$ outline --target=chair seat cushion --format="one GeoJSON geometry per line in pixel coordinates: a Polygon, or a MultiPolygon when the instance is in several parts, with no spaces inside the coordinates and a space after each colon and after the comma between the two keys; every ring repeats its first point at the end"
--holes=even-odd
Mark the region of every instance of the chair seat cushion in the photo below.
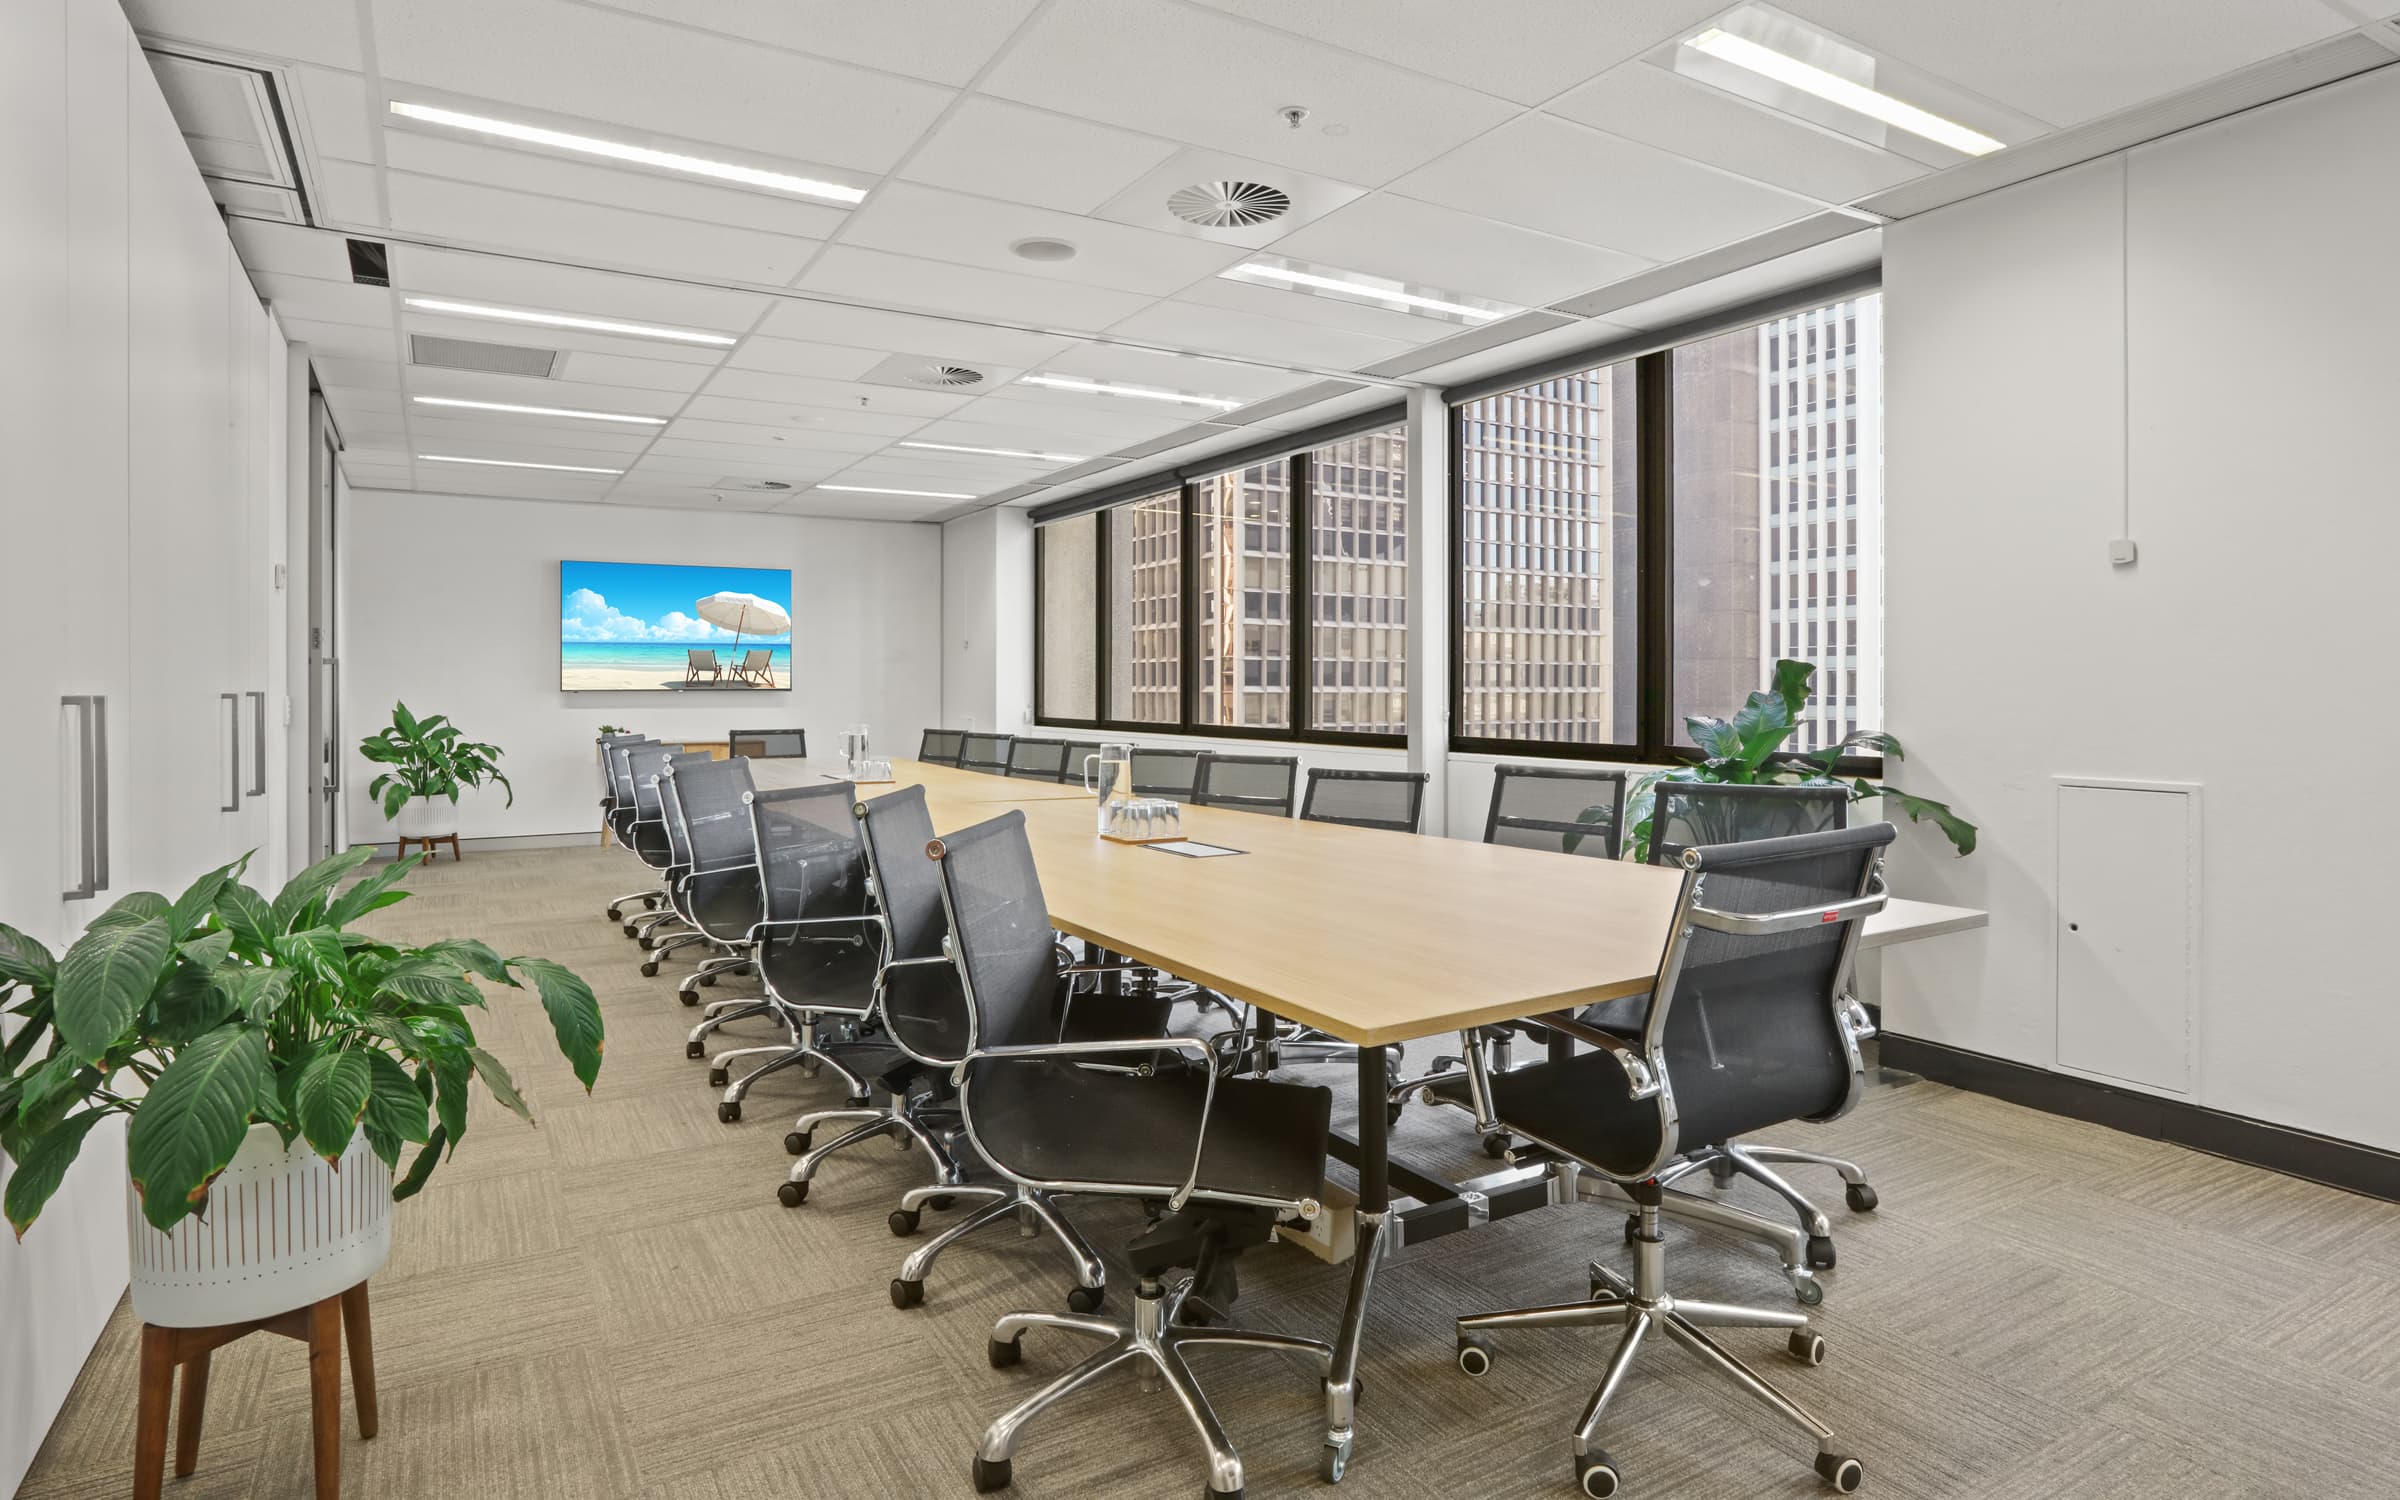
{"type": "Polygon", "coordinates": [[[787,1004],[804,1009],[864,1012],[871,997],[880,955],[872,942],[855,943],[796,939],[778,935],[765,944],[759,961],[762,976],[773,995],[787,1004]]]}
{"type": "MultiPolygon", "coordinates": [[[[1104,1185],[1142,1193],[1172,1193],[1190,1172],[1207,1080],[1199,1070],[1177,1068],[1148,1077],[1084,1067],[1058,1059],[982,1060],[972,1067],[962,1099],[979,1146],[1007,1171],[1036,1181],[1104,1185]]],[[[1199,1178],[1199,1191],[1292,1200],[1322,1197],[1331,1100],[1328,1089],[1259,1079],[1229,1078],[1218,1081],[1199,1178]]]]}
{"type": "MultiPolygon", "coordinates": [[[[1656,1101],[1628,1100],[1626,1075],[1612,1054],[1592,1050],[1563,1062],[1543,1062],[1491,1075],[1494,1111],[1502,1126],[1513,1133],[1554,1146],[1607,1174],[1638,1171],[1654,1157],[1662,1126],[1656,1101]]],[[[1464,1073],[1447,1075],[1430,1088],[1435,1097],[1463,1108],[1472,1108],[1464,1073]]]]}
{"type": "Polygon", "coordinates": [[[711,936],[737,942],[761,916],[761,897],[754,874],[748,870],[719,874],[700,874],[689,882],[689,904],[698,925],[711,936]]]}

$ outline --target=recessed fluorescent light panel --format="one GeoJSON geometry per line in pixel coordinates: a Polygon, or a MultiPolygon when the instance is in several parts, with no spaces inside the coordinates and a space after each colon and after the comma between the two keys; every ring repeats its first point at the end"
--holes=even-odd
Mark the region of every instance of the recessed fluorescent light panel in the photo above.
{"type": "Polygon", "coordinates": [[[901,441],[894,446],[911,449],[1066,464],[1086,462],[1086,456],[1004,448],[970,446],[918,441],[901,441]]]}
{"type": "Polygon", "coordinates": [[[1049,389],[1203,407],[1221,411],[1234,409],[1247,403],[1224,398],[1064,375],[1030,374],[1019,377],[1018,383],[1049,389]]]}
{"type": "Polygon", "coordinates": [[[715,347],[731,347],[740,341],[735,337],[699,331],[532,310],[509,308],[418,296],[403,297],[406,307],[439,314],[654,339],[715,347]]]}
{"type": "Polygon", "coordinates": [[[1259,255],[1220,272],[1220,278],[1383,308],[1392,311],[1475,326],[1518,312],[1516,307],[1395,280],[1274,256],[1259,255]]]}
{"type": "Polygon", "coordinates": [[[416,122],[493,138],[709,179],[738,186],[806,197],[847,207],[864,201],[865,189],[846,184],[595,137],[524,123],[481,116],[419,103],[396,100],[389,105],[391,114],[416,122]]]}
{"type": "Polygon", "coordinates": [[[1746,4],[1651,54],[1649,61],[1685,77],[1936,168],[1983,156],[2048,131],[2046,124],[1895,60],[1877,55],[1766,4],[1746,4]]]}
{"type": "Polygon", "coordinates": [[[417,459],[424,462],[462,464],[615,476],[624,473],[622,469],[612,468],[500,460],[442,455],[418,454],[417,459]]]}
{"type": "Polygon", "coordinates": [[[416,405],[527,415],[662,426],[666,424],[667,418],[586,410],[480,401],[419,395],[411,398],[416,405]]]}
{"type": "Polygon", "coordinates": [[[850,493],[947,500],[971,500],[978,497],[973,494],[942,492],[931,492],[906,489],[820,483],[811,487],[815,490],[830,492],[850,493]]]}

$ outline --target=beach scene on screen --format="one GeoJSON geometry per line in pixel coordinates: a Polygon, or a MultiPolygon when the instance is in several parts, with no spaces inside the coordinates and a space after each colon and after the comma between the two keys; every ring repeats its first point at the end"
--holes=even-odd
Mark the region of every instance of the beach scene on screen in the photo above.
{"type": "Polygon", "coordinates": [[[752,692],[791,688],[791,570],[562,560],[559,571],[561,690],[568,691],[752,692]]]}

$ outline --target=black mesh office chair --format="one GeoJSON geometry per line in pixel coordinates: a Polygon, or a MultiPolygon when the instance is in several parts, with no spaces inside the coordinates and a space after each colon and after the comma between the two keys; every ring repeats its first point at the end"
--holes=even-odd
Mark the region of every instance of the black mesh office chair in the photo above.
{"type": "MultiPolygon", "coordinates": [[[[1850,800],[1847,788],[1799,785],[1662,782],[1655,788],[1648,855],[1652,864],[1678,864],[1688,848],[1791,836],[1843,828],[1850,800]]],[[[1806,1236],[1807,1263],[1818,1268],[1833,1267],[1837,1258],[1830,1219],[1772,1165],[1820,1165],[1838,1172],[1844,1182],[1845,1202],[1854,1211],[1872,1211],[1879,1198],[1857,1163],[1829,1155],[1774,1145],[1725,1141],[1713,1153],[1697,1154],[1686,1170],[1704,1165],[1719,1188],[1729,1185],[1736,1175],[1750,1177],[1790,1203],[1806,1236]]],[[[1586,1018],[1622,1035],[1638,1025],[1639,999],[1594,1008],[1586,1018]]]]}
{"type": "Polygon", "coordinates": [[[1424,791],[1429,773],[1368,770],[1335,770],[1310,768],[1300,819],[1408,833],[1418,833],[1424,791]]]}
{"type": "Polygon", "coordinates": [[[1243,1467],[1186,1362],[1189,1351],[1209,1346],[1274,1349],[1304,1355],[1321,1381],[1330,1374],[1330,1350],[1322,1342],[1220,1327],[1236,1288],[1231,1258],[1243,1248],[1268,1241],[1279,1218],[1309,1218],[1321,1210],[1330,1108],[1328,1090],[1263,1080],[1217,1077],[1205,1042],[1192,1038],[1060,1042],[1052,1028],[1060,980],[1051,926],[1019,809],[931,844],[972,1028],[960,1099],[968,1134],[987,1161],[1010,1180],[1046,1191],[1126,1197],[1165,1205],[1162,1219],[1132,1240],[1128,1255],[1139,1281],[1132,1322],[1037,1312],[1012,1313],[999,1319],[988,1346],[995,1367],[1018,1364],[1027,1328],[1059,1329],[1105,1340],[1104,1348],[991,1423],[978,1447],[971,1476],[979,1492],[1006,1487],[1022,1428],[1042,1411],[1119,1365],[1144,1361],[1156,1371],[1197,1427],[1209,1455],[1208,1492],[1233,1497],[1243,1492],[1243,1467]],[[1147,1072],[1092,1066],[1172,1050],[1191,1053],[1202,1066],[1147,1072]],[[1212,1316],[1211,1327],[1187,1323],[1182,1315],[1195,1296],[1212,1316]],[[1169,1272],[1189,1266],[1195,1274],[1169,1285],[1169,1272]]]}
{"type": "MultiPolygon", "coordinates": [[[[687,1006],[699,1004],[699,988],[714,985],[721,974],[746,970],[753,964],[752,934],[764,910],[745,798],[753,789],[750,769],[745,759],[716,760],[699,755],[670,763],[661,785],[682,868],[670,887],[670,899],[692,931],[690,940],[707,944],[714,952],[679,983],[678,998],[687,1006]]],[[[642,972],[650,975],[666,945],[654,949],[642,972]]]]}
{"type": "Polygon", "coordinates": [[[966,733],[962,737],[958,765],[963,769],[998,775],[1007,775],[1012,735],[966,733]]]}
{"type": "Polygon", "coordinates": [[[1489,1332],[1517,1328],[1617,1327],[1623,1330],[1615,1356],[1572,1433],[1576,1480],[1586,1496],[1615,1496],[1622,1482],[1614,1461],[1594,1440],[1601,1417],[1649,1332],[1662,1333],[1816,1440],[1819,1476],[1840,1492],[1856,1491],[1863,1476],[1858,1462],[1837,1449],[1833,1431],[1727,1352],[1705,1328],[1748,1327],[1786,1329],[1789,1353],[1811,1366],[1823,1362],[1826,1346],[1802,1314],[1669,1296],[1659,1220],[1666,1179],[1689,1150],[1792,1120],[1834,1118],[1851,1106],[1863,1082],[1858,1010],[1840,990],[1863,920],[1884,905],[1878,869],[1894,829],[1878,825],[1686,850],[1682,891],[1638,1040],[1570,1021],[1565,1026],[1597,1050],[1491,1077],[1496,1109],[1509,1129],[1622,1186],[1637,1204],[1630,1230],[1636,1261],[1632,1279],[1594,1262],[1588,1301],[1458,1318],[1458,1361],[1470,1376],[1488,1372],[1495,1355],[1489,1332]]]}
{"type": "MultiPolygon", "coordinates": [[[[633,821],[634,799],[630,768],[626,757],[633,747],[649,742],[647,735],[625,734],[602,737],[599,758],[603,789],[601,804],[603,823],[621,846],[632,848],[628,832],[633,821]]],[[[611,922],[624,923],[623,907],[638,900],[645,911],[655,910],[664,897],[663,888],[650,888],[621,895],[609,903],[606,914],[611,922]]],[[[624,928],[628,938],[635,933],[629,924],[624,928]]]]}
{"type": "Polygon", "coordinates": [[[1501,764],[1494,767],[1494,783],[1484,842],[1568,853],[1585,857],[1614,859],[1620,856],[1626,775],[1623,771],[1501,764]]]}
{"type": "Polygon", "coordinates": [[[729,732],[729,755],[739,758],[807,757],[805,729],[790,729],[737,729],[729,732]]]}
{"type": "Polygon", "coordinates": [[[1287,818],[1292,815],[1298,768],[1297,760],[1281,757],[1224,755],[1209,751],[1201,757],[1191,798],[1193,805],[1246,811],[1287,818]]]}
{"type": "Polygon", "coordinates": [[[1061,783],[1068,779],[1068,763],[1071,746],[1064,740],[1033,739],[1017,737],[1009,745],[1005,770],[1009,777],[1061,783]]]}
{"type": "Polygon", "coordinates": [[[680,921],[678,914],[665,901],[665,877],[677,861],[658,785],[660,774],[674,758],[688,754],[680,746],[652,741],[625,748],[630,815],[622,832],[623,843],[661,878],[660,904],[647,912],[633,915],[623,927],[647,951],[660,938],[659,929],[680,921]]]}
{"type": "Polygon", "coordinates": [[[960,762],[961,742],[965,736],[959,731],[940,729],[925,729],[923,734],[917,759],[928,764],[956,767],[960,762]]]}
{"type": "Polygon", "coordinates": [[[1185,802],[1192,800],[1198,776],[1199,763],[1206,753],[1198,750],[1137,746],[1133,749],[1130,765],[1131,789],[1135,796],[1164,797],[1185,802]]]}

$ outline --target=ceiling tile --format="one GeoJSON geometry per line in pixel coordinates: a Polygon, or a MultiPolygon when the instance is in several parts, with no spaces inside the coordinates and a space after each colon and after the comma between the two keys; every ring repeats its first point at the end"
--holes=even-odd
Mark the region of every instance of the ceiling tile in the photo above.
{"type": "Polygon", "coordinates": [[[804,288],[909,308],[985,317],[997,314],[1029,323],[1096,332],[1144,306],[1152,299],[1136,293],[1048,280],[1038,277],[945,263],[837,244],[830,246],[796,285],[804,288]]]}
{"type": "Polygon", "coordinates": [[[1192,419],[1187,409],[1093,396],[1081,405],[1066,405],[1046,399],[1027,399],[1059,395],[1027,387],[1010,387],[972,403],[950,418],[931,422],[910,436],[927,440],[1025,448],[1093,455],[1167,431],[1192,419]]]}
{"type": "Polygon", "coordinates": [[[352,411],[382,413],[396,416],[402,408],[402,397],[397,391],[365,388],[323,386],[323,392],[328,402],[341,412],[352,411]]]}
{"type": "Polygon", "coordinates": [[[980,85],[987,93],[1185,142],[1205,145],[1371,187],[1493,128],[1513,112],[1508,104],[1458,85],[1403,71],[1349,51],[1275,35],[1236,19],[1159,0],[1062,0],[1040,16],[980,85]],[[1313,111],[1300,129],[1289,128],[1277,112],[1297,102],[1313,111]],[[1159,65],[1128,66],[1128,58],[1168,60],[1159,65]]]}
{"type": "Polygon", "coordinates": [[[387,228],[379,194],[380,175],[376,169],[368,165],[335,159],[319,160],[313,167],[316,191],[314,206],[319,223],[334,226],[350,226],[379,230],[387,228]]]}
{"type": "Polygon", "coordinates": [[[374,160],[370,124],[371,101],[363,78],[356,73],[306,66],[294,68],[305,137],[320,157],[333,157],[356,163],[370,163],[374,160]]]}
{"type": "MultiPolygon", "coordinates": [[[[1523,228],[1472,212],[1386,192],[1362,199],[1284,237],[1272,247],[1276,254],[1524,306],[1535,305],[1643,269],[1649,262],[1639,257],[1523,228]]],[[[1423,337],[1439,337],[1450,328],[1432,327],[1423,337]]],[[[1324,300],[1283,293],[1288,300],[1324,300]]],[[[1556,195],[1556,177],[1548,190],[1556,195]]]]}
{"type": "Polygon", "coordinates": [[[517,324],[497,320],[436,314],[402,306],[402,325],[410,331],[437,334],[447,337],[549,349],[564,353],[583,352],[667,364],[714,368],[728,351],[724,348],[681,344],[668,341],[517,324]]]}
{"type": "Polygon", "coordinates": [[[1073,338],[986,325],[955,317],[928,317],[798,298],[781,300],[758,326],[761,334],[889,353],[908,353],[972,364],[984,362],[1027,367],[1074,345],[1073,338]]]}
{"type": "Polygon", "coordinates": [[[685,178],[562,159],[414,131],[385,131],[387,163],[391,169],[511,190],[790,236],[821,239],[838,229],[847,216],[844,210],[783,195],[717,186],[685,178]]]}
{"type": "Polygon", "coordinates": [[[847,381],[856,379],[881,362],[883,356],[875,351],[832,344],[774,338],[752,335],[724,361],[724,367],[847,381]]]}
{"type": "Polygon", "coordinates": [[[1820,206],[1810,200],[1550,116],[1533,113],[1519,118],[1394,184],[1395,192],[1653,260],[1673,260],[1806,215],[1820,206]],[[1578,191],[1561,191],[1561,183],[1581,184],[1578,191]]]}
{"type": "Polygon", "coordinates": [[[1202,4],[1526,104],[1535,104],[1725,8],[1725,0],[1644,0],[1639,4],[1596,4],[1589,0],[1512,0],[1504,7],[1470,11],[1451,0],[1280,0],[1198,0],[1202,4]]]}
{"type": "Polygon", "coordinates": [[[708,393],[750,400],[928,418],[952,412],[969,398],[930,390],[913,390],[812,377],[745,370],[727,369],[716,373],[707,386],[708,393]]]}
{"type": "Polygon", "coordinates": [[[328,386],[355,386],[363,388],[397,389],[400,367],[396,362],[332,358],[313,361],[321,383],[328,386]]]}
{"type": "Polygon", "coordinates": [[[377,0],[374,9],[379,70],[392,96],[406,94],[402,81],[594,122],[669,134],[695,143],[717,142],[780,159],[877,173],[888,171],[932,123],[951,96],[948,89],[751,45],[737,39],[556,0],[377,0]]]}
{"type": "Polygon", "coordinates": [[[1043,372],[1183,391],[1200,391],[1249,402],[1310,384],[1315,377],[1306,374],[1123,345],[1086,343],[1043,364],[1043,372]]]}
{"type": "Polygon", "coordinates": [[[412,365],[407,368],[405,382],[409,394],[664,417],[676,415],[690,398],[681,392],[595,384],[562,379],[536,380],[497,374],[412,365]]]}
{"type": "Polygon", "coordinates": [[[763,283],[780,283],[796,275],[820,242],[424,176],[390,170],[386,175],[393,229],[576,261],[605,261],[677,273],[763,283]]]}
{"type": "Polygon", "coordinates": [[[603,0],[610,8],[646,14],[740,38],[953,85],[966,84],[1037,4],[1039,0],[977,0],[965,6],[950,0],[716,0],[699,7],[686,0],[603,0]]]}
{"type": "Polygon", "coordinates": [[[1127,336],[1191,349],[1269,362],[1291,362],[1347,371],[1391,356],[1413,346],[1401,341],[1363,335],[1336,328],[1238,312],[1169,299],[1121,321],[1110,331],[1127,336]]]}
{"type": "Polygon", "coordinates": [[[738,335],[747,331],[765,310],[769,299],[762,296],[664,279],[417,246],[395,247],[393,279],[396,288],[460,300],[572,313],[738,335]]]}
{"type": "Polygon", "coordinates": [[[308,277],[345,284],[350,283],[350,270],[343,237],[307,227],[232,217],[225,222],[243,265],[251,273],[270,273],[308,277]]]}
{"type": "MultiPolygon", "coordinates": [[[[749,448],[752,461],[766,461],[760,451],[867,453],[877,451],[889,441],[884,435],[851,433],[806,426],[771,427],[698,419],[686,417],[673,422],[662,436],[661,443],[728,445],[749,448]]],[[[686,451],[679,447],[667,451],[686,451]]]]}
{"type": "Polygon", "coordinates": [[[1178,293],[1177,302],[1227,308],[1238,312],[1330,327],[1369,336],[1413,344],[1444,338],[1463,326],[1455,322],[1410,314],[1328,296],[1313,296],[1247,281],[1213,278],[1178,293]]]}
{"type": "Polygon", "coordinates": [[[432,416],[430,408],[414,407],[409,414],[408,429],[423,451],[446,452],[459,445],[536,445],[549,450],[586,452],[600,456],[568,461],[621,467],[648,446],[656,429],[631,429],[598,423],[459,412],[452,416],[432,416]]]}
{"type": "Polygon", "coordinates": [[[294,343],[305,343],[310,347],[312,359],[320,361],[337,358],[387,363],[393,361],[395,348],[394,335],[390,329],[283,317],[279,309],[278,316],[287,339],[294,343]]]}
{"type": "Polygon", "coordinates": [[[1926,173],[1925,165],[1758,105],[1643,61],[1621,66],[1546,106],[1551,113],[1630,139],[1829,202],[1845,203],[1926,173]]]}
{"type": "Polygon", "coordinates": [[[681,362],[596,353],[578,350],[566,353],[554,372],[555,378],[599,386],[622,386],[655,391],[690,392],[699,389],[712,373],[711,368],[681,362]]]}
{"type": "Polygon", "coordinates": [[[1243,257],[1243,249],[909,183],[888,183],[854,214],[841,239],[845,245],[903,253],[922,253],[938,260],[1042,279],[1164,296],[1243,257]],[[1038,263],[1017,257],[1009,247],[1030,238],[1057,238],[1073,243],[1079,252],[1070,260],[1038,263]]]}
{"type": "Polygon", "coordinates": [[[877,413],[873,411],[753,400],[714,394],[694,395],[682,410],[684,416],[756,425],[821,427],[826,429],[887,437],[911,435],[927,421],[922,415],[877,413]]]}
{"type": "Polygon", "coordinates": [[[1885,0],[1778,0],[1789,10],[1860,45],[2063,127],[2182,89],[2348,29],[2352,20],[2318,0],[2240,0],[2195,6],[2188,0],[2108,0],[2104,3],[1993,5],[1984,0],[1924,0],[1899,6],[1885,0]]]}
{"type": "Polygon", "coordinates": [[[264,57],[312,62],[355,71],[362,67],[357,6],[314,2],[310,0],[124,0],[123,9],[137,31],[197,41],[218,48],[254,53],[264,57]]]}
{"type": "Polygon", "coordinates": [[[1087,214],[1174,152],[1174,144],[1080,119],[976,95],[964,99],[909,160],[902,173],[906,179],[1070,213],[1087,214]]]}

